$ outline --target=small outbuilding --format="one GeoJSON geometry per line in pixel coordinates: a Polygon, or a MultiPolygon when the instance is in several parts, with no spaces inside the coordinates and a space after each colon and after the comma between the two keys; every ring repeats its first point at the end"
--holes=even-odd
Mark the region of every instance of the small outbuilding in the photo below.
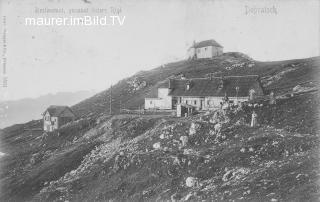
{"type": "Polygon", "coordinates": [[[180,104],[178,104],[176,109],[177,115],[177,117],[186,117],[191,115],[195,112],[195,108],[194,106],[182,103],[180,104]]]}
{"type": "Polygon", "coordinates": [[[63,125],[74,120],[76,116],[75,115],[71,108],[67,106],[59,106],[53,105],[46,109],[46,111],[42,114],[43,116],[43,123],[44,131],[50,132],[60,128],[63,125]]]}

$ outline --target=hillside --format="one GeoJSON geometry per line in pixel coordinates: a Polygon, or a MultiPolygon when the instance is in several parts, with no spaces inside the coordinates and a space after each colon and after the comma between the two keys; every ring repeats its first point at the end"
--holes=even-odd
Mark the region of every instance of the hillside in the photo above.
{"type": "Polygon", "coordinates": [[[255,61],[239,53],[227,53],[212,60],[184,61],[165,65],[149,71],[140,72],[133,76],[118,82],[112,89],[113,101],[113,113],[119,112],[121,99],[121,108],[136,109],[143,104],[144,97],[153,94],[156,86],[169,77],[183,74],[187,77],[201,77],[209,73],[232,75],[257,74],[261,76],[266,91],[275,90],[278,100],[276,105],[264,105],[257,108],[259,127],[253,128],[249,127],[250,115],[253,109],[249,107],[239,110],[235,109],[224,115],[219,110],[186,118],[177,118],[167,115],[130,115],[124,114],[108,115],[109,89],[79,103],[72,107],[79,117],[77,121],[66,125],[58,131],[47,134],[33,129],[41,126],[41,120],[11,126],[0,131],[1,151],[6,154],[0,158],[1,201],[187,201],[318,201],[320,197],[319,176],[319,111],[318,79],[320,57],[276,62],[261,62],[255,61]],[[216,124],[222,124],[220,132],[215,129],[216,124]]]}
{"type": "MultiPolygon", "coordinates": [[[[276,94],[282,94],[293,91],[291,90],[299,84],[303,86],[314,87],[320,85],[316,75],[320,75],[318,65],[320,62],[320,57],[284,61],[266,62],[255,61],[240,53],[224,53],[223,55],[212,59],[205,59],[193,61],[183,61],[167,64],[149,71],[141,71],[129,78],[123,79],[113,86],[112,91],[112,98],[113,96],[112,106],[113,113],[118,113],[120,108],[120,103],[122,108],[133,109],[137,109],[144,104],[144,97],[151,95],[156,96],[156,86],[168,78],[184,74],[187,78],[204,77],[209,73],[215,73],[218,75],[259,75],[261,78],[267,92],[273,89],[276,94]],[[144,81],[147,85],[135,91],[134,82],[138,85],[144,81]]],[[[106,90],[72,107],[81,117],[88,116],[97,116],[109,111],[109,103],[110,89],[106,90]]]]}
{"type": "Polygon", "coordinates": [[[80,101],[90,97],[94,95],[94,91],[80,91],[76,92],[60,92],[60,93],[44,95],[37,98],[29,98],[11,101],[0,102],[0,129],[11,125],[20,123],[24,123],[30,120],[36,120],[41,118],[42,114],[47,107],[51,105],[74,105],[80,101]]]}

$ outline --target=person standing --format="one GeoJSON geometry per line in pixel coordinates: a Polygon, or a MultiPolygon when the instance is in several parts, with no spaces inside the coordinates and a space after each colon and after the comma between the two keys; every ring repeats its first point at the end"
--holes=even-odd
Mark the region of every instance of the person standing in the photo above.
{"type": "Polygon", "coordinates": [[[256,127],[257,125],[257,116],[258,116],[256,112],[254,111],[253,110],[251,121],[251,127],[256,127]]]}

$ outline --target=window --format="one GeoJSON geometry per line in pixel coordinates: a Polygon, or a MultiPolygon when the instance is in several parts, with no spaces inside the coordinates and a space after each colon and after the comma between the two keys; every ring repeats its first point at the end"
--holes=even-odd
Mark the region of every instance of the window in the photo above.
{"type": "Polygon", "coordinates": [[[197,52],[200,53],[200,49],[197,49],[197,52]]]}
{"type": "Polygon", "coordinates": [[[188,100],[186,100],[185,103],[188,104],[188,100]]]}
{"type": "Polygon", "coordinates": [[[210,101],[208,99],[207,101],[207,105],[210,105],[210,101]]]}
{"type": "Polygon", "coordinates": [[[205,52],[207,49],[207,47],[205,47],[205,52]]]}
{"type": "Polygon", "coordinates": [[[150,101],[150,104],[152,104],[152,101],[150,101]]]}
{"type": "Polygon", "coordinates": [[[194,102],[194,105],[198,104],[197,103],[196,99],[194,102]]]}

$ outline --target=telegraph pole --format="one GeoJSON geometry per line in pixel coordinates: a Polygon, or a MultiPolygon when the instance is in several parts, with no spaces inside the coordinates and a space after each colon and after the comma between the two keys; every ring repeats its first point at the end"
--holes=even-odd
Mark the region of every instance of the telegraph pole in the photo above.
{"type": "Polygon", "coordinates": [[[141,117],[141,106],[139,104],[139,117],[141,117]]]}
{"type": "Polygon", "coordinates": [[[239,86],[236,86],[236,101],[238,105],[238,98],[239,86]]]}
{"type": "Polygon", "coordinates": [[[109,113],[111,116],[112,112],[112,84],[110,88],[110,92],[109,105],[109,113]]]}

